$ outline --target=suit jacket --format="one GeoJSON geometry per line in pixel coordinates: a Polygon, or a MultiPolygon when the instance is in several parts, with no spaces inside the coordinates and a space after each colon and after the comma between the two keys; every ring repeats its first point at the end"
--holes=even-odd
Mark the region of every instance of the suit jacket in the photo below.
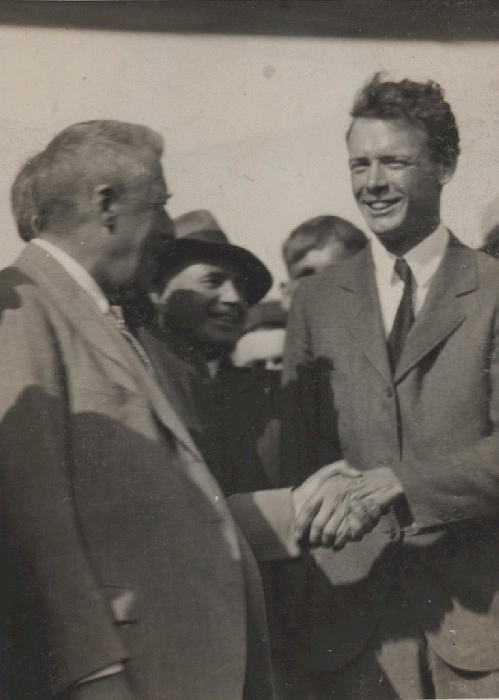
{"type": "Polygon", "coordinates": [[[266,473],[266,468],[270,473],[272,465],[261,453],[261,445],[268,423],[278,418],[278,400],[280,388],[280,378],[278,372],[260,371],[235,367],[228,357],[224,358],[215,377],[209,376],[205,362],[197,356],[195,350],[186,339],[169,329],[165,330],[149,325],[138,330],[138,336],[154,367],[159,383],[170,402],[175,407],[225,494],[248,492],[271,488],[271,478],[266,473]]]}
{"type": "MultiPolygon", "coordinates": [[[[0,373],[0,508],[11,643],[9,691],[13,698],[48,698],[101,669],[126,659],[126,674],[141,697],[151,700],[169,699],[196,700],[272,697],[262,596],[257,566],[220,490],[187,431],[131,346],[57,262],[35,245],[28,245],[14,267],[0,272],[0,344],[3,352],[0,373]]],[[[262,512],[258,506],[258,494],[235,500],[234,509],[255,514],[248,533],[264,557],[286,556],[286,539],[290,529],[289,493],[264,494],[262,512]],[[271,512],[278,505],[275,531],[269,526],[271,512]]]]}
{"type": "MultiPolygon", "coordinates": [[[[466,248],[453,238],[433,279],[424,305],[409,333],[394,377],[390,371],[370,248],[301,285],[290,316],[284,376],[289,391],[307,377],[316,377],[305,393],[319,392],[318,402],[306,402],[288,420],[284,439],[293,440],[292,421],[315,425],[316,452],[329,460],[342,457],[361,471],[387,464],[395,473],[405,488],[406,511],[390,512],[362,542],[349,544],[340,554],[321,550],[315,559],[314,598],[300,630],[303,663],[318,671],[338,667],[359,653],[375,629],[393,578],[401,576],[433,649],[450,665],[475,672],[499,668],[499,341],[499,265],[489,257],[466,248]],[[311,405],[324,407],[310,418],[306,410],[311,405]],[[397,410],[400,414],[401,430],[397,431],[397,410]]],[[[290,458],[304,476],[306,455],[296,442],[290,458]]],[[[297,468],[288,464],[288,480],[297,468]]]]}

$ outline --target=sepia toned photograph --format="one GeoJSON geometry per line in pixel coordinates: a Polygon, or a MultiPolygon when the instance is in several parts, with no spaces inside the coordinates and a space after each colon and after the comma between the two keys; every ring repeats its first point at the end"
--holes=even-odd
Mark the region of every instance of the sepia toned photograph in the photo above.
{"type": "Polygon", "coordinates": [[[4,0],[0,7],[0,422],[0,700],[401,700],[499,698],[499,4],[485,0],[4,0]]]}

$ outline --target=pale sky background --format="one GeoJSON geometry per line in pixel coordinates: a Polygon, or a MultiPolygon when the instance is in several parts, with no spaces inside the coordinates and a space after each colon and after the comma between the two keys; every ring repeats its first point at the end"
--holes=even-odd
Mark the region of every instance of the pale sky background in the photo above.
{"type": "Polygon", "coordinates": [[[465,242],[475,247],[481,243],[480,224],[484,209],[499,193],[499,45],[490,43],[445,44],[425,42],[361,41],[328,39],[264,38],[118,33],[76,30],[0,27],[0,150],[3,158],[0,173],[0,265],[9,264],[21,248],[10,212],[9,187],[21,163],[43,147],[56,132],[74,122],[96,118],[112,118],[146,124],[161,132],[166,142],[165,168],[168,184],[174,195],[168,206],[172,217],[198,207],[211,210],[233,242],[248,247],[266,262],[279,282],[285,275],[279,248],[291,229],[309,217],[328,213],[342,216],[365,228],[351,196],[344,138],[353,94],[375,70],[386,70],[397,78],[434,79],[441,83],[459,121],[462,151],[457,173],[444,192],[443,221],[465,242]]]}

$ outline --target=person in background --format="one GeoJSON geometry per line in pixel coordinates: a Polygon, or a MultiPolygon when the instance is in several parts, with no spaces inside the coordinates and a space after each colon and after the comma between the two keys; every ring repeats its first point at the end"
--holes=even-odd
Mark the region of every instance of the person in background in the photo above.
{"type": "MultiPolygon", "coordinates": [[[[441,192],[454,174],[459,152],[459,136],[455,118],[440,86],[433,82],[389,81],[377,73],[357,95],[351,113],[352,121],[346,137],[353,195],[374,236],[369,246],[351,259],[303,282],[297,291],[290,316],[283,374],[286,386],[299,382],[300,374],[320,371],[328,397],[296,411],[286,435],[293,440],[293,419],[302,422],[310,409],[321,440],[336,436],[328,461],[341,460],[363,472],[356,484],[338,481],[339,508],[333,529],[336,544],[340,546],[349,535],[348,494],[369,494],[386,514],[369,536],[337,553],[325,555],[307,597],[297,652],[305,680],[302,697],[321,699],[499,697],[499,266],[495,260],[460,243],[441,222],[441,192]]],[[[307,471],[307,454],[301,459],[301,479],[307,471]]],[[[307,508],[318,507],[312,498],[307,508]]],[[[313,526],[310,541],[317,541],[313,526]]]]}
{"type": "Polygon", "coordinates": [[[480,226],[482,233],[482,239],[484,242],[480,250],[496,258],[499,258],[499,195],[496,195],[482,211],[480,226]]]}
{"type": "Polygon", "coordinates": [[[479,249],[483,252],[499,260],[499,225],[497,225],[490,230],[486,236],[483,246],[479,249]]]}
{"type": "Polygon", "coordinates": [[[172,237],[172,225],[164,207],[168,194],[161,167],[162,137],[145,127],[106,119],[76,124],[60,132],[36,158],[22,168],[12,187],[13,209],[21,235],[30,240],[14,265],[0,271],[0,509],[2,560],[1,620],[8,620],[7,640],[1,651],[0,695],[13,700],[31,698],[70,700],[151,700],[201,698],[208,700],[270,700],[273,696],[264,606],[259,571],[240,527],[263,559],[301,554],[293,534],[293,516],[318,488],[326,495],[333,471],[327,469],[297,489],[237,495],[229,505],[173,406],[164,396],[142,347],[122,322],[120,307],[136,299],[143,256],[159,256],[163,245],[172,237]]]}
{"type": "Polygon", "coordinates": [[[261,302],[250,309],[246,323],[245,333],[239,340],[233,353],[232,358],[236,366],[245,367],[256,369],[261,368],[280,372],[282,366],[286,329],[287,314],[279,301],[275,300],[261,302]]]}
{"type": "Polygon", "coordinates": [[[289,309],[294,291],[301,280],[306,277],[315,274],[330,265],[347,259],[361,250],[367,244],[367,238],[364,233],[348,221],[340,217],[331,215],[321,215],[308,220],[301,224],[293,230],[282,246],[282,251],[290,281],[281,285],[283,307],[289,309]]]}
{"type": "Polygon", "coordinates": [[[151,361],[164,392],[176,408],[226,495],[269,488],[270,484],[259,454],[259,443],[269,422],[278,414],[279,378],[272,372],[233,366],[231,355],[237,342],[243,333],[249,310],[262,299],[271,287],[272,277],[263,263],[248,250],[230,243],[213,215],[205,210],[196,210],[174,219],[175,239],[157,261],[155,276],[149,280],[149,296],[155,310],[154,322],[143,325],[138,331],[138,335],[151,361]]]}

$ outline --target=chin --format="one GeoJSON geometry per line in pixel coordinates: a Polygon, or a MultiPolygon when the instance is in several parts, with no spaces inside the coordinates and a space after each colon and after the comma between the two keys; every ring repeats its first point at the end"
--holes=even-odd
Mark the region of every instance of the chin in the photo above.
{"type": "Polygon", "coordinates": [[[226,347],[228,349],[232,349],[236,344],[239,337],[235,338],[236,337],[220,334],[222,335],[213,335],[207,340],[214,345],[226,347]]]}
{"type": "Polygon", "coordinates": [[[404,221],[388,221],[384,222],[378,221],[369,222],[369,229],[381,240],[391,241],[393,242],[398,241],[403,235],[404,225],[404,221]]]}
{"type": "Polygon", "coordinates": [[[370,212],[364,212],[364,216],[369,227],[372,232],[381,238],[385,238],[388,240],[392,240],[397,238],[400,232],[404,227],[404,223],[406,220],[405,211],[401,216],[401,213],[391,216],[383,217],[373,217],[370,212]]]}

